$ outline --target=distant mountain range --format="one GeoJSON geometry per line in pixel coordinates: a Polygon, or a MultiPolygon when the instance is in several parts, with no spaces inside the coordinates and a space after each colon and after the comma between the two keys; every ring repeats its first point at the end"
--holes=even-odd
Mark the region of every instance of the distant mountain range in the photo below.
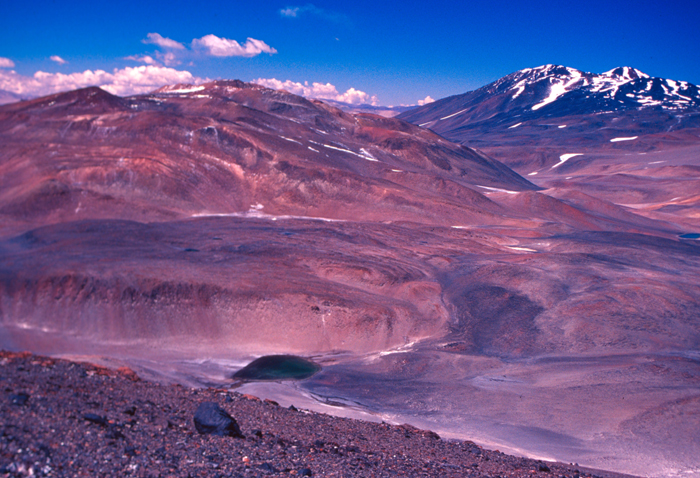
{"type": "Polygon", "coordinates": [[[400,118],[413,122],[423,121],[420,126],[442,131],[451,131],[459,127],[487,120],[494,125],[501,119],[509,126],[515,124],[511,120],[516,117],[521,121],[536,118],[635,110],[650,108],[679,111],[700,106],[700,92],[696,86],[687,82],[652,77],[636,69],[628,67],[619,67],[601,74],[588,73],[564,66],[546,65],[535,68],[520,70],[474,91],[442,99],[402,114],[400,118]]]}
{"type": "Polygon", "coordinates": [[[351,113],[368,113],[375,114],[386,117],[395,117],[402,113],[416,108],[416,105],[404,106],[380,106],[368,104],[363,104],[357,105],[333,100],[327,99],[322,99],[322,101],[346,112],[351,113]]]}
{"type": "Polygon", "coordinates": [[[12,103],[19,101],[26,98],[11,92],[4,90],[0,90],[0,105],[12,103]]]}
{"type": "MultiPolygon", "coordinates": [[[[328,99],[323,99],[322,101],[348,113],[371,113],[386,117],[394,117],[400,114],[416,107],[416,105],[402,106],[381,106],[369,104],[354,104],[328,99]]],[[[34,97],[20,95],[4,90],[0,90],[0,105],[7,104],[34,98],[34,97]]]]}
{"type": "MultiPolygon", "coordinates": [[[[522,174],[528,174],[558,164],[562,154],[603,153],[622,146],[639,151],[652,151],[658,149],[660,143],[674,143],[676,147],[697,142],[693,130],[700,127],[700,92],[697,86],[686,82],[652,77],[634,68],[620,67],[601,74],[588,73],[564,66],[546,65],[518,71],[474,91],[442,99],[401,114],[399,118],[432,130],[451,140],[480,149],[512,167],[522,174]]],[[[557,168],[557,173],[570,173],[573,164],[591,160],[590,156],[568,163],[566,168],[557,168]]]]}

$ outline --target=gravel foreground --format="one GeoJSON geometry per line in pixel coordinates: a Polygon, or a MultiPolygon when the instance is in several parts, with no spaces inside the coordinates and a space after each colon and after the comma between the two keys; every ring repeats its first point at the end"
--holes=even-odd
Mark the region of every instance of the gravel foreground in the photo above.
{"type": "Polygon", "coordinates": [[[406,425],[395,426],[334,417],[309,411],[280,407],[274,402],[222,389],[190,389],[177,385],[163,385],[143,381],[127,367],[113,370],[91,364],[72,362],[29,354],[0,352],[0,477],[46,476],[51,477],[243,477],[298,476],[377,477],[390,476],[425,477],[621,477],[626,475],[584,469],[577,466],[531,460],[484,449],[469,441],[445,441],[434,433],[406,425]],[[198,434],[193,423],[194,413],[202,402],[215,402],[236,419],[244,437],[240,438],[198,434]]]}

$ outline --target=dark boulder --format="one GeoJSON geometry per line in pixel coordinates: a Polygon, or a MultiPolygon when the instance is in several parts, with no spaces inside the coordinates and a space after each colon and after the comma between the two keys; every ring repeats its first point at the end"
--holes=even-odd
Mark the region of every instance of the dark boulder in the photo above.
{"type": "Polygon", "coordinates": [[[29,393],[23,392],[19,392],[21,393],[14,394],[10,394],[9,398],[10,398],[11,403],[15,405],[22,406],[26,405],[30,397],[29,393]]]}
{"type": "Polygon", "coordinates": [[[243,438],[241,431],[235,419],[231,416],[217,404],[213,402],[202,402],[194,414],[194,422],[197,432],[201,434],[212,434],[222,436],[228,436],[232,437],[243,438]]]}
{"type": "Polygon", "coordinates": [[[87,413],[83,415],[83,419],[89,422],[105,427],[108,425],[108,421],[106,417],[91,413],[87,413]]]}
{"type": "Polygon", "coordinates": [[[277,473],[277,471],[271,464],[266,462],[266,463],[261,464],[259,467],[263,472],[270,473],[277,473]]]}

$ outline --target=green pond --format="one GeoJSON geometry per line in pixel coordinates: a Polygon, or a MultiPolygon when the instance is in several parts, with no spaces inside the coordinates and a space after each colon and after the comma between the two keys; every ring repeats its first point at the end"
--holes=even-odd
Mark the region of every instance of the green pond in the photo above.
{"type": "Polygon", "coordinates": [[[312,361],[299,356],[289,355],[270,355],[258,358],[240,370],[233,374],[232,378],[250,381],[291,380],[301,380],[312,376],[321,370],[321,366],[312,361]]]}

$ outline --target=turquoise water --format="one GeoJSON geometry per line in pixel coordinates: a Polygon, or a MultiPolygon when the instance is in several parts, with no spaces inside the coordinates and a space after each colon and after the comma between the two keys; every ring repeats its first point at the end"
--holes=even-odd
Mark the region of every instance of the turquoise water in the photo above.
{"type": "Polygon", "coordinates": [[[312,361],[299,356],[289,355],[272,355],[261,357],[255,360],[234,374],[232,378],[240,379],[250,381],[283,380],[301,380],[312,376],[321,370],[321,366],[312,361]]]}

